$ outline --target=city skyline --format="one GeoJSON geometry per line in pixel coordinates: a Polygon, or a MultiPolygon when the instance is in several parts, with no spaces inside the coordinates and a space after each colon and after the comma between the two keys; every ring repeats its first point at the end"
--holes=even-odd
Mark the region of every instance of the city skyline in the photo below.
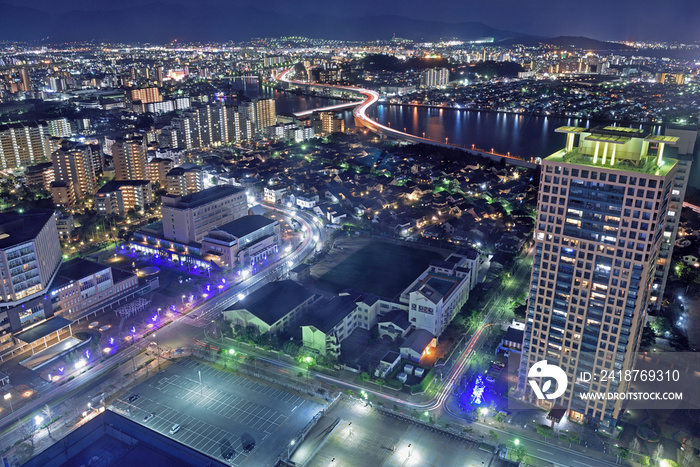
{"type": "Polygon", "coordinates": [[[90,463],[286,467],[297,465],[364,466],[412,465],[509,467],[642,465],[700,467],[700,402],[695,392],[700,377],[700,163],[700,61],[699,8],[688,0],[576,3],[550,0],[481,2],[448,0],[335,3],[315,1],[133,0],[0,0],[0,459],[7,466],[65,467],[90,463]]]}

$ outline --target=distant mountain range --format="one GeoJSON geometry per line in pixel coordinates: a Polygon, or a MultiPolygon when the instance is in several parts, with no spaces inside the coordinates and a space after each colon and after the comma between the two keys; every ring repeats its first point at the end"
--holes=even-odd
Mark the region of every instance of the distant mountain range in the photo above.
{"type": "Polygon", "coordinates": [[[627,46],[619,43],[601,41],[585,37],[577,36],[542,37],[528,36],[523,35],[517,37],[507,38],[499,42],[499,45],[508,46],[519,44],[526,46],[537,46],[541,44],[545,44],[565,48],[576,48],[593,51],[622,51],[631,49],[627,46]]]}
{"type": "MultiPolygon", "coordinates": [[[[140,5],[121,9],[56,12],[49,12],[0,2],[0,40],[19,41],[44,41],[49,43],[93,41],[97,42],[154,43],[168,43],[175,39],[186,42],[213,42],[242,41],[257,37],[299,36],[343,40],[366,40],[389,39],[393,36],[417,40],[434,41],[445,38],[457,38],[463,40],[474,40],[489,38],[506,43],[534,43],[545,40],[510,31],[505,31],[477,22],[448,23],[413,19],[392,15],[344,18],[320,15],[312,16],[297,16],[281,11],[264,11],[254,8],[223,4],[216,8],[200,7],[197,2],[183,5],[145,2],[140,5]]],[[[606,43],[585,39],[600,44],[606,43]]]]}

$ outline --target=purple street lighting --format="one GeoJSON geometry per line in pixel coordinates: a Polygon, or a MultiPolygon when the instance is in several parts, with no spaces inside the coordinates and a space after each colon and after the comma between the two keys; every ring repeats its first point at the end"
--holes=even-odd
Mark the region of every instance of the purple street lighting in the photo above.
{"type": "Polygon", "coordinates": [[[110,345],[112,345],[114,344],[114,337],[112,337],[109,339],[110,345]]]}
{"type": "Polygon", "coordinates": [[[152,320],[154,323],[157,319],[157,315],[153,315],[152,320]]]}
{"type": "Polygon", "coordinates": [[[135,335],[136,331],[135,326],[132,326],[131,331],[131,333],[134,333],[135,335]]]}

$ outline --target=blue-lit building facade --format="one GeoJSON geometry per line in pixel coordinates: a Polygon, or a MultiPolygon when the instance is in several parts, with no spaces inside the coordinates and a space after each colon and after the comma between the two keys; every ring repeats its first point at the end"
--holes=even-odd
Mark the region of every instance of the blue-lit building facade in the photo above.
{"type": "Polygon", "coordinates": [[[676,160],[663,157],[673,152],[677,137],[650,135],[640,130],[615,127],[594,128],[562,127],[555,131],[568,135],[566,147],[543,160],[535,230],[535,255],[532,272],[518,388],[523,398],[547,409],[565,407],[568,419],[605,428],[615,427],[622,407],[622,401],[584,401],[576,395],[582,392],[617,392],[629,389],[617,379],[585,381],[579,377],[582,371],[598,376],[603,371],[631,370],[644,325],[676,170],[676,160]],[[555,400],[538,400],[527,380],[528,369],[541,359],[558,366],[566,372],[569,382],[566,392],[555,400]]]}

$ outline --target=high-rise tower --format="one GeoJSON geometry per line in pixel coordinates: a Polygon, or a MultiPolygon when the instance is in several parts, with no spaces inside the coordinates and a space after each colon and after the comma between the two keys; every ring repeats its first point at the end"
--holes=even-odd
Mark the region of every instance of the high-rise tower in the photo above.
{"type": "Polygon", "coordinates": [[[148,180],[147,161],[146,148],[147,144],[145,138],[140,136],[134,136],[116,140],[113,145],[112,149],[115,171],[115,180],[148,180]]]}
{"type": "Polygon", "coordinates": [[[577,394],[584,392],[619,392],[627,390],[629,383],[615,379],[585,381],[578,377],[583,371],[597,376],[605,372],[631,369],[644,324],[676,172],[676,160],[663,157],[667,146],[676,142],[677,137],[650,135],[641,130],[615,127],[594,128],[562,127],[555,131],[567,134],[566,147],[543,160],[535,230],[535,251],[518,387],[524,398],[548,408],[563,407],[570,419],[607,427],[616,425],[623,401],[583,400],[577,394]],[[563,395],[554,400],[538,400],[527,382],[528,369],[542,359],[566,371],[569,383],[563,395]]]}

